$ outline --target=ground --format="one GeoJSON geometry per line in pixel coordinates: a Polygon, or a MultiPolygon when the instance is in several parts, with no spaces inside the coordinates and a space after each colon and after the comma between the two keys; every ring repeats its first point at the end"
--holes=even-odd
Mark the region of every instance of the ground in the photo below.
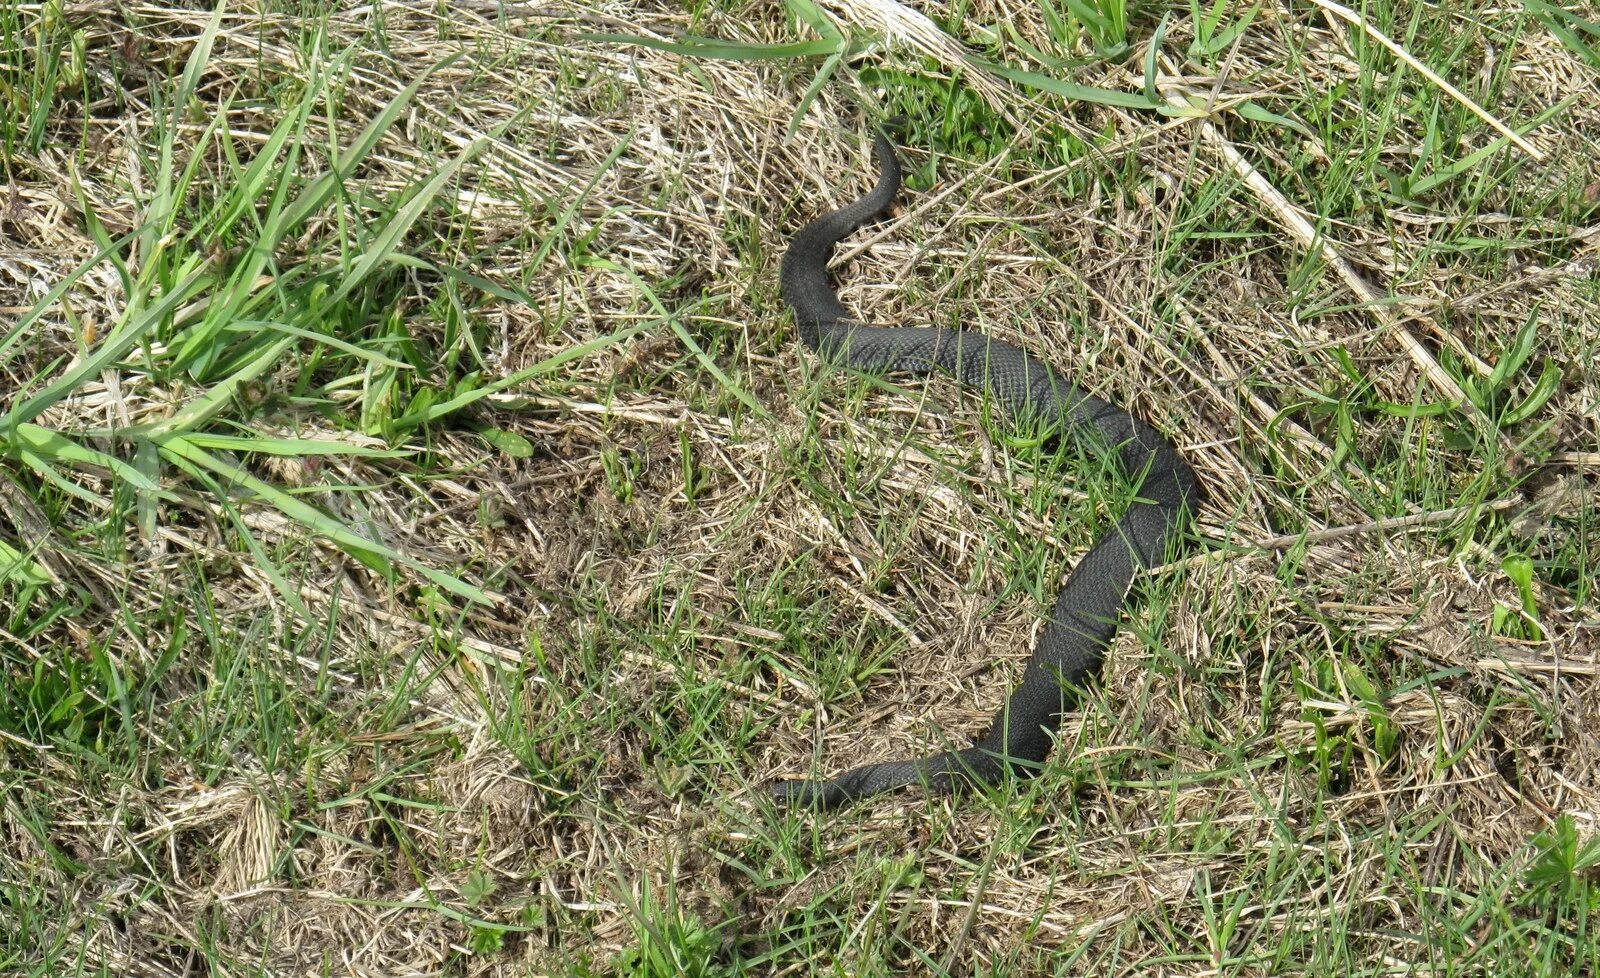
{"type": "Polygon", "coordinates": [[[0,9],[0,970],[17,975],[1592,974],[1600,970],[1600,568],[1600,284],[1600,28],[1592,8],[1387,0],[1193,4],[1008,0],[636,3],[157,6],[53,1],[0,9]],[[821,365],[801,348],[775,283],[786,240],[806,221],[867,189],[871,125],[888,125],[910,175],[894,215],[851,239],[835,269],[845,304],[877,323],[958,325],[1020,344],[1171,436],[1201,477],[1205,499],[1185,546],[1140,580],[1107,664],[1039,778],[956,799],[901,792],[825,815],[774,810],[765,784],[968,743],[1015,682],[1061,580],[1131,498],[1124,478],[1069,441],[1037,438],[950,381],[860,377],[821,365]]]}

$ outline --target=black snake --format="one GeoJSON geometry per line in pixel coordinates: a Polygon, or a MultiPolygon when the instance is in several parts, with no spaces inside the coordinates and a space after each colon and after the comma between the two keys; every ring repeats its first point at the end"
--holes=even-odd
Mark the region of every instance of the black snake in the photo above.
{"type": "Polygon", "coordinates": [[[812,221],[796,234],[781,262],[781,293],[794,312],[802,342],[823,359],[862,372],[927,374],[940,369],[1002,401],[1014,418],[1030,419],[1111,447],[1127,477],[1139,480],[1138,498],[1107,533],[1084,555],[1058,595],[1042,637],[1027,664],[1023,680],[996,715],[987,735],[972,747],[925,758],[862,765],[827,780],[775,781],[771,792],[778,803],[832,807],[890,789],[916,784],[947,792],[965,780],[993,785],[1009,771],[1022,777],[1036,773],[1047,754],[1073,691],[1098,674],[1136,569],[1161,560],[1197,505],[1196,476],[1171,443],[1150,426],[1115,406],[1082,392],[1048,365],[1009,344],[970,332],[936,328],[881,328],[856,322],[839,301],[826,269],[838,241],[888,209],[900,186],[900,166],[885,136],[874,139],[879,175],[875,188],[855,202],[812,221]]]}

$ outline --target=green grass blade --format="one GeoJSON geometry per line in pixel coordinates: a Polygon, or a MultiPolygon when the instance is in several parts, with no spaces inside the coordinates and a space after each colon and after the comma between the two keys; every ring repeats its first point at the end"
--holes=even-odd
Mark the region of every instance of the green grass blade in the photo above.
{"type": "Polygon", "coordinates": [[[237,179],[233,190],[225,204],[213,220],[201,225],[215,227],[217,235],[225,233],[247,213],[265,189],[269,180],[275,177],[282,181],[292,168],[283,168],[279,157],[292,138],[297,146],[302,139],[313,108],[319,102],[324,86],[324,79],[319,60],[314,60],[309,74],[307,90],[302,94],[296,110],[287,114],[274,128],[249,165],[237,179]]]}
{"type": "MultiPolygon", "coordinates": [[[[1498,136],[1483,147],[1430,175],[1420,178],[1411,184],[1410,190],[1413,195],[1422,195],[1434,190],[1477,168],[1483,163],[1506,148],[1512,142],[1508,136],[1498,136]]],[[[1545,109],[1526,124],[1514,130],[1520,136],[1524,136],[1564,113],[1580,100],[1578,95],[1572,95],[1545,109]]]]}
{"type": "Polygon", "coordinates": [[[808,25],[817,33],[825,38],[836,41],[843,41],[844,35],[830,15],[811,0],[786,0],[786,5],[791,13],[800,21],[808,25]]]}
{"type": "Polygon", "coordinates": [[[438,420],[488,396],[517,386],[534,377],[550,373],[567,363],[626,340],[659,324],[661,320],[652,320],[564,349],[559,353],[489,384],[460,393],[446,401],[435,403],[422,410],[402,417],[395,424],[403,429],[438,420]]]}
{"type": "Polygon", "coordinates": [[[174,435],[156,442],[163,456],[173,460],[183,460],[212,472],[234,485],[247,490],[288,517],[348,551],[361,551],[385,560],[405,565],[451,593],[477,603],[488,604],[494,603],[482,591],[401,553],[386,545],[359,535],[337,520],[292,495],[265,482],[244,469],[224,462],[196,445],[183,435],[174,435]]]}
{"type": "Polygon", "coordinates": [[[14,434],[18,442],[38,457],[55,462],[64,462],[74,466],[104,469],[137,489],[158,494],[169,499],[176,498],[161,489],[158,483],[117,457],[89,448],[58,432],[30,423],[17,425],[14,434]]]}
{"type": "Polygon", "coordinates": [[[568,205],[558,216],[552,227],[529,262],[530,269],[540,267],[555,245],[567,225],[603,177],[632,142],[633,135],[629,135],[618,141],[618,143],[596,168],[594,174],[579,193],[575,195],[568,205]]]}
{"type": "Polygon", "coordinates": [[[0,584],[20,582],[25,587],[40,587],[49,584],[53,579],[41,567],[25,554],[0,540],[0,584]]]}
{"type": "Polygon", "coordinates": [[[186,433],[183,437],[190,444],[200,448],[245,453],[256,453],[287,457],[326,456],[374,458],[400,458],[413,456],[414,452],[404,449],[386,449],[340,441],[302,438],[279,438],[255,435],[243,436],[208,433],[186,433]]]}
{"type": "Polygon", "coordinates": [[[338,302],[363,283],[372,272],[395,254],[404,235],[431,204],[446,182],[452,178],[468,160],[478,154],[487,144],[486,140],[479,138],[442,168],[397,212],[387,222],[383,230],[373,241],[326,300],[331,304],[338,302]]]}
{"type": "MultiPolygon", "coordinates": [[[[154,190],[146,207],[146,219],[141,230],[140,253],[147,285],[150,276],[159,274],[163,263],[155,260],[165,245],[177,212],[177,202],[202,161],[205,154],[194,153],[180,175],[174,160],[177,136],[183,129],[183,122],[211,58],[211,52],[223,21],[224,3],[218,2],[209,21],[192,49],[169,107],[169,115],[159,141],[159,159],[154,190]]],[[[211,115],[207,136],[227,115],[220,112],[211,115]]],[[[130,297],[147,294],[146,287],[129,292],[130,297]]]]}
{"type": "Polygon", "coordinates": [[[258,377],[278,363],[283,354],[297,342],[295,337],[285,336],[260,351],[244,366],[219,383],[213,385],[202,396],[191,401],[170,416],[143,429],[151,438],[158,438],[172,433],[193,429],[206,422],[233,402],[242,386],[258,377]]]}
{"type": "Polygon", "coordinates": [[[121,249],[115,245],[97,214],[90,197],[81,185],[76,168],[69,169],[70,185],[86,227],[100,252],[108,258],[117,274],[126,296],[136,296],[134,276],[121,256],[121,249]]]}
{"type": "Polygon", "coordinates": [[[1312,131],[1299,121],[1273,112],[1252,101],[1244,101],[1233,106],[1231,110],[1244,118],[1257,122],[1283,127],[1309,137],[1313,136],[1312,131]]]}
{"type": "Polygon", "coordinates": [[[1049,76],[996,63],[974,59],[984,70],[1022,86],[1072,100],[1125,108],[1155,111],[1167,114],[1174,112],[1164,103],[1154,103],[1145,95],[1116,90],[1097,88],[1060,80],[1049,76]]]}
{"type": "Polygon", "coordinates": [[[16,450],[17,456],[42,479],[58,490],[93,507],[100,508],[106,504],[106,500],[77,483],[62,476],[47,459],[27,448],[19,446],[16,450]]]}
{"type": "Polygon", "coordinates": [[[115,255],[137,237],[139,230],[129,232],[101,247],[94,255],[77,266],[59,281],[0,338],[0,366],[6,365],[14,356],[12,349],[27,335],[38,320],[48,311],[56,307],[64,295],[88,273],[102,262],[115,255]]]}
{"type": "Polygon", "coordinates": [[[1064,0],[1069,11],[1096,34],[1104,34],[1110,31],[1113,25],[1110,20],[1083,0],[1064,0]]]}
{"type": "MultiPolygon", "coordinates": [[[[284,210],[278,231],[285,235],[295,229],[326,203],[349,172],[369,155],[389,129],[405,110],[426,80],[436,72],[454,63],[464,55],[458,53],[424,69],[379,113],[375,116],[346,150],[339,154],[332,168],[318,176],[295,201],[284,210]]],[[[273,238],[273,247],[279,239],[273,238]]]]}
{"type": "Polygon", "coordinates": [[[1524,0],[1523,7],[1536,15],[1539,19],[1566,47],[1583,60],[1596,67],[1600,67],[1600,48],[1578,36],[1580,31],[1600,40],[1600,22],[1591,22],[1566,9],[1538,0],[1524,0]]]}
{"type": "Polygon", "coordinates": [[[267,553],[237,508],[229,501],[227,492],[206,470],[181,457],[173,457],[170,461],[209,491],[237,531],[256,564],[261,569],[292,611],[303,620],[313,620],[308,608],[303,603],[298,592],[267,553]]]}
{"type": "Polygon", "coordinates": [[[824,86],[832,78],[843,61],[845,52],[841,50],[830,54],[825,60],[808,86],[799,99],[786,130],[786,138],[793,138],[800,128],[807,113],[824,86]]]}
{"type": "Polygon", "coordinates": [[[595,267],[608,269],[624,276],[631,280],[659,315],[669,326],[706,371],[712,375],[718,382],[760,418],[771,418],[770,413],[751,395],[736,384],[698,344],[683,325],[678,315],[668,310],[650,286],[631,270],[603,259],[594,260],[595,267]]]}
{"type": "MultiPolygon", "coordinates": [[[[1249,26],[1260,11],[1260,3],[1251,6],[1241,18],[1219,33],[1211,34],[1204,43],[1197,37],[1189,49],[1190,56],[1211,57],[1228,48],[1249,26]]],[[[1220,20],[1222,11],[1219,4],[1213,7],[1214,20],[1209,18],[1212,30],[1220,20]]]]}
{"type": "Polygon", "coordinates": [[[599,43],[630,44],[693,58],[739,61],[772,61],[832,54],[839,50],[841,39],[833,38],[775,44],[765,44],[730,42],[717,39],[692,37],[680,42],[665,41],[636,35],[608,34],[580,34],[580,39],[599,43]]]}
{"type": "Polygon", "coordinates": [[[31,421],[77,389],[85,380],[94,377],[120,360],[145,334],[159,325],[166,316],[174,312],[211,285],[213,278],[200,257],[195,255],[188,263],[190,270],[152,306],[145,309],[132,324],[105,339],[93,354],[82,359],[57,380],[29,399],[15,406],[7,416],[0,419],[0,437],[20,424],[31,421]]]}
{"type": "Polygon", "coordinates": [[[227,324],[226,332],[248,334],[264,330],[280,333],[285,336],[313,342],[337,350],[372,366],[407,371],[415,369],[411,364],[396,360],[330,334],[301,327],[288,323],[270,320],[238,320],[227,324]]]}

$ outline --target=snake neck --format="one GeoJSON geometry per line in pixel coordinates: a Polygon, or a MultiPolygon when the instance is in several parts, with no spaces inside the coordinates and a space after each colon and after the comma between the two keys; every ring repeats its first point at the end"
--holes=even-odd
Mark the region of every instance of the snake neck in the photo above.
{"type": "Polygon", "coordinates": [[[876,185],[864,195],[846,206],[813,220],[796,234],[783,258],[780,273],[780,293],[793,310],[802,341],[814,351],[818,350],[830,328],[850,321],[851,317],[839,301],[826,268],[838,241],[885,212],[896,196],[901,182],[901,168],[892,147],[882,132],[874,134],[874,149],[879,170],[876,185]]]}

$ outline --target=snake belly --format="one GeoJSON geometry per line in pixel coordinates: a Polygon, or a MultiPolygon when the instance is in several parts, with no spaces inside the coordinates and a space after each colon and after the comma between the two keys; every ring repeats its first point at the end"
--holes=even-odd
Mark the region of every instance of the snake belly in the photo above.
{"type": "Polygon", "coordinates": [[[782,260],[780,277],[782,298],[792,307],[802,343],[823,360],[864,373],[928,374],[939,370],[1003,403],[1012,418],[1055,426],[1060,433],[1113,451],[1124,475],[1139,482],[1137,498],[1114,526],[1083,556],[1060,591],[1022,679],[996,715],[986,735],[971,747],[926,757],[866,764],[827,779],[776,781],[770,788],[778,804],[831,808],[892,789],[919,784],[934,792],[948,792],[966,784],[995,784],[1009,774],[1026,778],[1039,771],[1075,692],[1098,675],[1136,570],[1161,560],[1183,531],[1198,501],[1195,473],[1166,438],[1122,409],[1083,392],[1048,365],[1012,345],[960,329],[873,326],[856,321],[839,301],[826,268],[838,241],[885,212],[898,192],[902,173],[893,148],[880,132],[873,143],[880,173],[873,189],[850,205],[815,219],[796,234],[782,260]]]}

